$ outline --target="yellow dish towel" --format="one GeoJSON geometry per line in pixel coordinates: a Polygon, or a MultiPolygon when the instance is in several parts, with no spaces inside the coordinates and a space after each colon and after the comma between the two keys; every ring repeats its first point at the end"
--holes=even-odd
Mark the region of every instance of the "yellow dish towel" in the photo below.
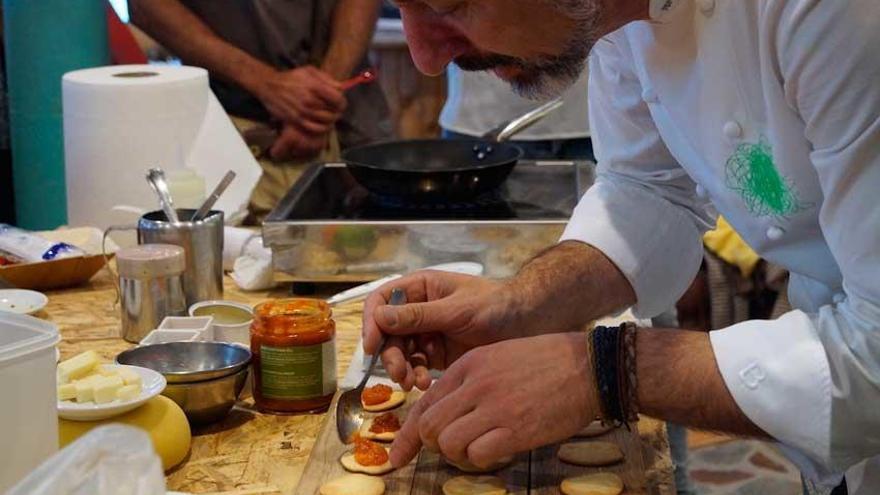
{"type": "Polygon", "coordinates": [[[750,247],[729,224],[724,218],[719,216],[715,230],[710,231],[705,234],[703,240],[707,249],[726,262],[738,267],[743,277],[749,277],[760,259],[759,255],[754,251],[750,247]]]}

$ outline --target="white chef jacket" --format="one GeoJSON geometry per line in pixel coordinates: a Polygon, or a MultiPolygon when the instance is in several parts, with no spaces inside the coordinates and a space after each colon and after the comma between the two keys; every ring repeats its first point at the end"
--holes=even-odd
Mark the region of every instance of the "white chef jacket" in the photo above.
{"type": "Polygon", "coordinates": [[[562,238],[590,243],[611,258],[630,281],[637,296],[636,315],[650,317],[673,305],[693,280],[702,258],[701,234],[714,223],[715,210],[723,214],[750,245],[765,258],[790,270],[790,299],[797,309],[774,321],[749,321],[710,333],[719,370],[738,405],[753,422],[782,443],[806,475],[835,485],[847,468],[851,494],[880,494],[877,459],[858,465],[880,453],[880,131],[880,3],[876,0],[680,0],[681,5],[659,22],[633,22],[598,42],[590,58],[590,119],[599,165],[597,182],[580,201],[562,238]]]}

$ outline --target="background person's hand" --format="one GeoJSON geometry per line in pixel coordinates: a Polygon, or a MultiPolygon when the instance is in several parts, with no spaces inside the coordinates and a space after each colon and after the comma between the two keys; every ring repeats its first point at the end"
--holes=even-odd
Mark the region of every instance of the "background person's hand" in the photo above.
{"type": "Polygon", "coordinates": [[[346,99],[340,82],[335,80],[332,76],[313,66],[304,66],[287,71],[277,72],[265,81],[257,95],[274,118],[284,123],[297,125],[302,131],[316,135],[327,134],[341,116],[347,105],[346,99]]]}
{"type": "Polygon", "coordinates": [[[388,342],[382,356],[383,364],[391,379],[408,391],[414,386],[426,390],[432,381],[427,369],[445,369],[466,352],[475,347],[517,336],[513,327],[515,305],[510,303],[510,297],[503,283],[482,278],[439,271],[426,270],[409,275],[384,285],[372,293],[366,300],[363,315],[364,352],[371,354],[376,351],[383,333],[388,334],[388,342]],[[400,287],[406,291],[408,304],[401,306],[388,306],[392,289],[400,287]]]}
{"type": "Polygon", "coordinates": [[[441,453],[454,462],[468,461],[480,467],[488,467],[506,456],[569,438],[599,415],[598,395],[588,357],[586,335],[580,331],[509,340],[473,349],[457,360],[411,409],[402,428],[395,438],[390,455],[392,464],[397,467],[407,464],[419,451],[422,446],[441,453]]]}
{"type": "Polygon", "coordinates": [[[313,158],[326,148],[328,143],[328,134],[314,134],[305,132],[294,125],[287,124],[283,126],[278,136],[269,151],[270,157],[274,160],[307,159],[313,158]]]}

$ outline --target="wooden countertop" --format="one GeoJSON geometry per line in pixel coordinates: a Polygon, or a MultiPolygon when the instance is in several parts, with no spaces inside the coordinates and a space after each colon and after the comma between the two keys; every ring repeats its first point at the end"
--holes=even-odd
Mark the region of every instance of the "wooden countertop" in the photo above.
{"type": "MultiPolygon", "coordinates": [[[[252,409],[252,400],[244,399],[223,422],[194,430],[191,454],[183,464],[167,475],[168,489],[197,494],[207,493],[229,495],[285,495],[294,493],[324,418],[324,414],[278,416],[261,414],[252,409]]],[[[120,322],[118,308],[114,308],[115,291],[107,272],[102,272],[85,287],[49,292],[49,305],[37,316],[59,325],[62,337],[59,347],[63,359],[92,348],[107,360],[113,360],[118,353],[132,346],[120,338],[120,322]]],[[[649,480],[653,480],[658,488],[657,493],[671,493],[668,488],[673,486],[666,433],[662,423],[644,419],[639,425],[645,447],[654,464],[649,470],[649,480]]],[[[333,308],[337,326],[338,376],[342,379],[358,341],[361,325],[361,303],[354,303],[333,308]]],[[[287,297],[287,287],[272,291],[246,293],[237,289],[229,277],[225,277],[225,299],[253,305],[268,298],[287,297]]]]}

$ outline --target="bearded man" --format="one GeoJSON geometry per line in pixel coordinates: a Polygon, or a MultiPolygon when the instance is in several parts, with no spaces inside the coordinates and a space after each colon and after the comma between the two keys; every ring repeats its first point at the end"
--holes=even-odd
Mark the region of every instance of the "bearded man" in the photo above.
{"type": "Polygon", "coordinates": [[[413,59],[422,71],[437,75],[452,61],[465,70],[490,70],[527,96],[555,96],[577,78],[589,54],[589,108],[598,164],[597,182],[582,198],[559,244],[527,264],[513,279],[497,281],[436,272],[420,272],[386,284],[367,300],[364,316],[365,351],[376,352],[383,332],[391,337],[381,356],[391,376],[405,388],[428,389],[409,416],[390,453],[396,467],[408,462],[423,445],[455,461],[485,466],[507,455],[566,439],[597,417],[612,422],[632,421],[640,413],[691,426],[777,441],[799,466],[813,491],[864,494],[880,494],[880,489],[880,296],[880,211],[875,200],[880,184],[880,10],[874,0],[399,0],[413,59]],[[669,329],[599,328],[587,335],[573,330],[594,319],[630,306],[639,317],[652,317],[681,297],[700,265],[702,233],[713,224],[719,211],[762,257],[791,271],[790,298],[796,309],[773,321],[749,321],[708,334],[669,329]],[[398,286],[406,291],[410,305],[388,306],[388,296],[398,286]],[[446,369],[432,386],[428,367],[446,369]]]}

